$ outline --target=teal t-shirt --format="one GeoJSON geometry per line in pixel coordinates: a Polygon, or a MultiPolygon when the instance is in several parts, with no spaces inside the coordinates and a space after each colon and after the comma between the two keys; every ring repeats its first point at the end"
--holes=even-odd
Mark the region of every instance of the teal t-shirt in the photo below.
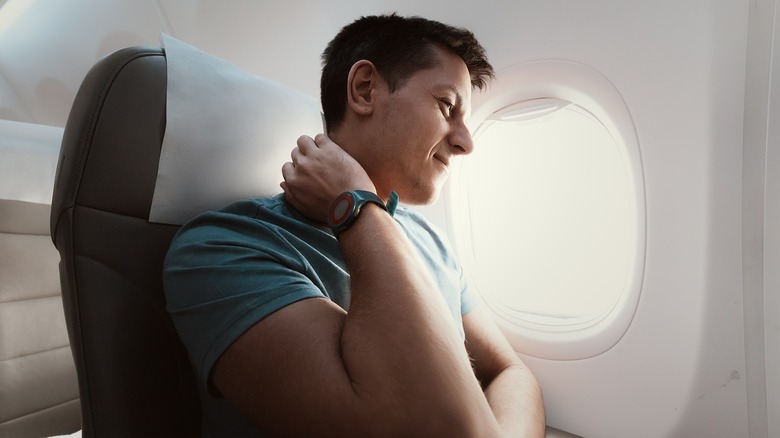
{"type": "MultiPolygon", "coordinates": [[[[341,255],[338,242],[329,228],[313,224],[286,203],[282,194],[271,198],[253,198],[240,201],[221,210],[203,213],[183,226],[173,240],[165,260],[164,279],[167,308],[192,361],[202,388],[208,388],[210,370],[222,353],[244,332],[266,316],[298,300],[315,297],[326,297],[347,311],[350,303],[349,275],[341,255]]],[[[466,285],[464,274],[443,234],[412,209],[400,206],[393,217],[417,249],[436,280],[458,326],[463,334],[461,316],[473,308],[477,301],[466,285]]],[[[203,393],[204,428],[217,415],[209,412],[214,401],[211,394],[203,393]]]]}

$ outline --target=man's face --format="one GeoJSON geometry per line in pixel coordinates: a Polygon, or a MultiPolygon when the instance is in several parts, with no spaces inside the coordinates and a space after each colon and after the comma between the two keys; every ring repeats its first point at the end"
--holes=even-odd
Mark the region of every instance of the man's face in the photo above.
{"type": "Polygon", "coordinates": [[[452,160],[456,156],[470,153],[474,147],[465,120],[470,111],[471,99],[471,86],[469,73],[465,64],[456,54],[436,48],[440,61],[437,67],[413,73],[395,92],[383,96],[384,100],[380,108],[379,121],[368,161],[363,163],[380,193],[384,195],[393,189],[398,193],[402,201],[411,204],[427,204],[436,200],[447,177],[452,160]]]}

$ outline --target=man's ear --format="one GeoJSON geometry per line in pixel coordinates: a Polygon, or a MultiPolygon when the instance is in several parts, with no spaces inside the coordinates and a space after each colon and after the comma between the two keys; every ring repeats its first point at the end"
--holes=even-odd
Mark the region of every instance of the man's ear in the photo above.
{"type": "Polygon", "coordinates": [[[382,81],[374,64],[367,60],[361,60],[353,64],[348,75],[347,106],[359,116],[368,116],[372,114],[376,100],[377,88],[382,81]]]}

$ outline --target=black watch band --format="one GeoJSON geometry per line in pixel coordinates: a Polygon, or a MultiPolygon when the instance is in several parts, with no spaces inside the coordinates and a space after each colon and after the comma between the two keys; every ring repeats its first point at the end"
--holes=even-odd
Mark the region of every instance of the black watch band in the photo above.
{"type": "Polygon", "coordinates": [[[328,213],[328,225],[333,231],[336,236],[353,224],[359,215],[362,208],[365,204],[370,202],[379,206],[392,215],[397,204],[397,195],[393,192],[389,200],[392,210],[388,208],[379,196],[372,192],[363,190],[356,190],[340,193],[331,204],[328,213]]]}

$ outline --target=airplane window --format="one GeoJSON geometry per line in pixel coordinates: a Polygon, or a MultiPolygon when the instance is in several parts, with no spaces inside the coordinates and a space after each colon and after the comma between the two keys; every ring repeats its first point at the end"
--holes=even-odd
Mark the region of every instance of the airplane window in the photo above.
{"type": "MultiPolygon", "coordinates": [[[[633,315],[638,298],[644,254],[644,202],[637,146],[627,147],[625,133],[615,127],[621,117],[599,117],[577,102],[558,96],[526,99],[499,109],[482,118],[474,129],[474,154],[461,162],[452,196],[456,204],[459,248],[472,282],[518,351],[546,358],[569,359],[590,357],[611,347],[624,333],[633,315]]],[[[595,109],[602,115],[606,104],[595,109]]]]}
{"type": "Polygon", "coordinates": [[[631,203],[622,156],[612,137],[601,124],[580,107],[569,105],[550,114],[528,120],[490,120],[475,139],[479,147],[478,157],[464,162],[463,175],[472,214],[473,266],[480,281],[481,289],[492,291],[490,297],[507,311],[529,319],[550,319],[593,318],[613,307],[626,279],[626,265],[631,256],[631,203]],[[510,285],[506,278],[506,273],[512,273],[510,285]]]}

